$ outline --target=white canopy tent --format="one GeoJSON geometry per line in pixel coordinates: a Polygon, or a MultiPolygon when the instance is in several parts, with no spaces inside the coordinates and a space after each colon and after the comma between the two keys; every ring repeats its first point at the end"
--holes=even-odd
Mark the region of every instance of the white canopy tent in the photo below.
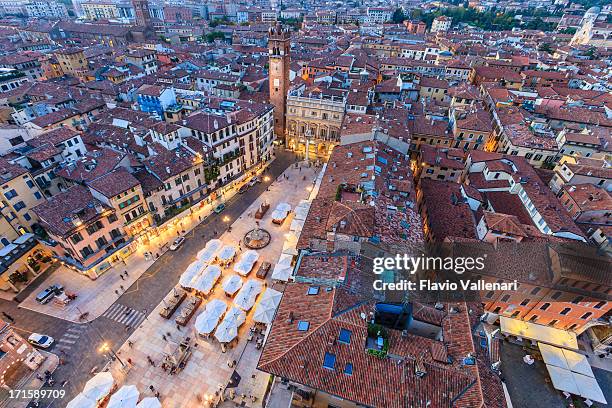
{"type": "Polygon", "coordinates": [[[583,397],[603,404],[607,404],[607,401],[596,379],[585,375],[574,372],[571,372],[572,376],[579,391],[579,395],[583,397]]]}
{"type": "Polygon", "coordinates": [[[228,295],[232,296],[242,287],[243,281],[238,275],[232,275],[224,280],[223,285],[222,285],[224,290],[228,295]]]}
{"type": "Polygon", "coordinates": [[[293,256],[286,254],[282,254],[274,267],[271,278],[274,280],[283,281],[288,281],[290,276],[292,275],[293,269],[291,265],[293,258],[293,256]]]}
{"type": "Polygon", "coordinates": [[[204,294],[210,293],[215,284],[221,276],[221,270],[219,266],[215,265],[208,265],[204,271],[196,278],[191,283],[190,287],[204,294]]]}
{"type": "Polygon", "coordinates": [[[282,202],[278,204],[275,209],[276,210],[287,213],[291,211],[291,205],[285,202],[282,202]]]}
{"type": "Polygon", "coordinates": [[[538,342],[538,346],[542,356],[545,364],[551,365],[565,369],[569,369],[566,359],[563,354],[563,352],[560,348],[546,344],[538,342]]]}
{"type": "Polygon", "coordinates": [[[585,356],[579,353],[569,350],[563,349],[562,351],[565,358],[567,362],[568,368],[570,371],[591,377],[594,377],[594,374],[591,368],[590,364],[585,356]]]}
{"type": "Polygon", "coordinates": [[[79,393],[77,396],[66,405],[66,408],[94,408],[97,406],[97,402],[87,398],[83,393],[79,393]]]}
{"type": "Polygon", "coordinates": [[[271,214],[272,221],[273,220],[279,222],[279,223],[285,219],[288,215],[288,213],[283,211],[275,210],[273,210],[271,214]]]}
{"type": "Polygon", "coordinates": [[[302,231],[305,221],[306,220],[302,220],[294,218],[291,223],[290,226],[290,231],[292,231],[296,233],[298,233],[302,231]]]}
{"type": "Polygon", "coordinates": [[[89,399],[96,401],[98,401],[104,398],[109,394],[112,389],[114,385],[114,380],[110,372],[99,372],[86,383],[83,390],[82,394],[89,399]]]}
{"type": "Polygon", "coordinates": [[[578,346],[575,333],[550,327],[523,321],[503,316],[500,316],[500,325],[502,333],[537,341],[569,349],[578,350],[578,346]]]}
{"type": "Polygon", "coordinates": [[[269,324],[271,323],[274,317],[275,312],[280,302],[282,297],[282,293],[271,288],[267,288],[264,292],[260,301],[256,308],[254,313],[253,320],[260,323],[269,324]]]}
{"type": "Polygon", "coordinates": [[[149,398],[145,398],[138,403],[136,407],[137,408],[161,408],[162,406],[160,402],[157,398],[153,397],[147,397],[149,398]]]}
{"type": "Polygon", "coordinates": [[[220,319],[225,312],[227,307],[225,303],[218,299],[212,299],[207,305],[204,311],[197,316],[195,323],[195,328],[197,332],[201,335],[209,335],[215,328],[218,324],[220,319]]]}
{"type": "Polygon", "coordinates": [[[195,261],[188,266],[180,277],[179,282],[180,286],[185,288],[189,288],[191,283],[194,279],[200,272],[204,268],[205,264],[199,261],[195,261]]]}
{"type": "Polygon", "coordinates": [[[262,287],[262,283],[256,280],[250,279],[245,283],[236,296],[234,303],[243,310],[247,311],[251,309],[254,305],[258,294],[261,293],[262,287]]]}
{"type": "Polygon", "coordinates": [[[204,248],[199,251],[197,255],[197,259],[201,262],[207,263],[212,261],[222,245],[222,242],[218,239],[213,239],[208,242],[204,248]]]}
{"type": "Polygon", "coordinates": [[[282,254],[292,255],[290,256],[298,255],[297,246],[298,241],[298,237],[296,234],[292,233],[287,233],[285,239],[283,246],[282,254]]]}
{"type": "Polygon", "coordinates": [[[259,259],[259,255],[256,251],[252,250],[248,250],[243,253],[240,258],[238,262],[234,267],[234,271],[235,271],[241,275],[245,276],[249,274],[257,260],[259,259]]]}
{"type": "Polygon", "coordinates": [[[215,337],[218,341],[222,343],[226,343],[230,342],[236,338],[238,334],[238,328],[245,322],[246,318],[246,314],[241,310],[235,307],[233,307],[226,315],[222,322],[217,328],[215,332],[215,337]]]}
{"type": "Polygon", "coordinates": [[[124,385],[111,396],[107,405],[107,408],[136,408],[139,397],[139,392],[135,385],[124,385]]]}
{"type": "Polygon", "coordinates": [[[570,393],[576,395],[580,395],[580,393],[572,375],[571,372],[562,368],[546,364],[546,367],[548,371],[552,381],[553,385],[556,389],[570,393]]]}
{"type": "Polygon", "coordinates": [[[218,299],[213,299],[207,303],[205,309],[205,310],[210,312],[211,313],[220,317],[224,314],[227,309],[227,306],[222,300],[218,299]]]}
{"type": "Polygon", "coordinates": [[[236,249],[234,246],[230,245],[225,245],[220,251],[217,256],[218,258],[221,262],[227,262],[231,260],[232,260],[236,253],[236,249]]]}

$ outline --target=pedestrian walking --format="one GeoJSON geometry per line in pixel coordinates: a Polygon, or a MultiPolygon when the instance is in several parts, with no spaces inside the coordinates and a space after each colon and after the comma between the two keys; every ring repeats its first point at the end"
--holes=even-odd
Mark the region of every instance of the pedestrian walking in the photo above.
{"type": "Polygon", "coordinates": [[[133,362],[131,358],[128,358],[127,361],[129,365],[133,365],[133,362]]]}
{"type": "Polygon", "coordinates": [[[130,348],[132,348],[134,344],[133,342],[128,340],[128,341],[127,343],[130,348]]]}
{"type": "Polygon", "coordinates": [[[126,277],[129,276],[128,273],[128,272],[126,269],[124,272],[126,277]]]}
{"type": "Polygon", "coordinates": [[[122,275],[124,274],[120,274],[120,278],[123,280],[125,280],[124,276],[122,275]]]}
{"type": "Polygon", "coordinates": [[[124,285],[120,285],[120,289],[123,291],[126,289],[122,286],[124,285]]]}
{"type": "Polygon", "coordinates": [[[160,394],[159,391],[156,391],[155,393],[155,397],[159,399],[160,398],[160,394]]]}
{"type": "Polygon", "coordinates": [[[167,332],[166,335],[171,338],[171,333],[169,332],[167,332]]]}
{"type": "Polygon", "coordinates": [[[162,334],[162,338],[164,341],[168,341],[167,340],[166,336],[162,334]]]}
{"type": "Polygon", "coordinates": [[[178,324],[177,323],[176,327],[178,331],[181,331],[180,325],[178,324]]]}
{"type": "Polygon", "coordinates": [[[149,388],[151,392],[155,392],[155,389],[153,385],[150,385],[149,388]]]}

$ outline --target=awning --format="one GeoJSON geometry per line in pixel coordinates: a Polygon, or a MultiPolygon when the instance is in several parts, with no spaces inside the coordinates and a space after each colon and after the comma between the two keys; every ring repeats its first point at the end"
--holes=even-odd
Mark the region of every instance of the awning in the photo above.
{"type": "Polygon", "coordinates": [[[273,321],[274,315],[282,297],[282,293],[271,288],[267,288],[262,296],[262,297],[254,312],[253,320],[260,323],[269,324],[273,321]]]}
{"type": "Polygon", "coordinates": [[[570,371],[565,369],[547,364],[546,367],[548,371],[552,381],[554,387],[559,390],[568,392],[575,395],[580,395],[578,388],[570,371]]]}
{"type": "Polygon", "coordinates": [[[562,368],[568,370],[569,368],[566,359],[563,354],[563,349],[557,347],[542,343],[538,343],[538,346],[544,361],[547,364],[562,368]]]}
{"type": "Polygon", "coordinates": [[[567,362],[570,371],[578,373],[587,376],[594,377],[594,374],[591,368],[591,366],[587,359],[584,355],[577,353],[573,351],[564,349],[563,354],[567,362]]]}
{"type": "Polygon", "coordinates": [[[537,341],[565,348],[578,350],[578,346],[575,333],[550,327],[506,317],[500,315],[500,325],[502,333],[537,341]]]}
{"type": "Polygon", "coordinates": [[[197,259],[201,262],[205,262],[206,263],[211,262],[222,245],[222,242],[218,239],[211,239],[206,245],[203,249],[199,251],[197,255],[197,259]]]}
{"type": "Polygon", "coordinates": [[[578,373],[572,372],[572,375],[579,391],[579,395],[585,398],[589,399],[593,401],[602,403],[607,404],[605,397],[596,379],[595,378],[584,375],[578,373]]]}

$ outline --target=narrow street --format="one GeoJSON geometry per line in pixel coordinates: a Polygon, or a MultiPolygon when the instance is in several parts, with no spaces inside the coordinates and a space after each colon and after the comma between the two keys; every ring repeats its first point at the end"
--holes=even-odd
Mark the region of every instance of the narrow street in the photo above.
{"type": "MultiPolygon", "coordinates": [[[[271,179],[255,185],[242,194],[237,194],[226,202],[226,209],[220,214],[212,214],[186,235],[186,240],[178,251],[167,251],[114,303],[141,312],[146,317],[176,283],[180,275],[207,241],[224,232],[275,179],[298,159],[292,152],[276,151],[276,158],[265,173],[271,179]],[[229,222],[223,222],[224,217],[229,217],[229,222]]],[[[61,407],[81,390],[85,382],[91,377],[90,372],[94,369],[100,369],[107,363],[107,357],[97,351],[104,342],[117,349],[131,334],[124,325],[103,316],[87,324],[78,324],[17,307],[17,303],[0,300],[0,309],[14,317],[16,321],[14,327],[20,334],[26,337],[32,332],[44,333],[53,337],[57,342],[48,350],[62,356],[56,349],[58,340],[62,338],[72,346],[65,356],[66,364],[59,366],[54,375],[57,384],[68,379],[64,404],[58,402],[48,401],[49,407],[61,407]]]]}

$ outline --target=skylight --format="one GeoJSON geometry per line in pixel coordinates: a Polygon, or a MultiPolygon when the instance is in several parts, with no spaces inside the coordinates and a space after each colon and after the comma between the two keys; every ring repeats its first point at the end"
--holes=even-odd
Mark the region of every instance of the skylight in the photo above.
{"type": "Polygon", "coordinates": [[[340,332],[339,336],[339,340],[341,343],[350,344],[351,340],[352,332],[349,330],[345,329],[341,329],[340,332]]]}
{"type": "Polygon", "coordinates": [[[344,372],[344,373],[348,375],[352,375],[353,371],[353,367],[352,363],[348,363],[345,365],[344,372]]]}
{"type": "Polygon", "coordinates": [[[305,321],[299,321],[298,324],[297,329],[298,327],[298,331],[307,331],[309,328],[309,322],[305,321]]]}
{"type": "Polygon", "coordinates": [[[324,368],[331,369],[333,370],[335,367],[336,355],[334,354],[329,353],[325,353],[323,365],[324,368]]]}
{"type": "Polygon", "coordinates": [[[319,292],[319,287],[317,286],[309,286],[307,294],[310,295],[317,295],[319,292]]]}

